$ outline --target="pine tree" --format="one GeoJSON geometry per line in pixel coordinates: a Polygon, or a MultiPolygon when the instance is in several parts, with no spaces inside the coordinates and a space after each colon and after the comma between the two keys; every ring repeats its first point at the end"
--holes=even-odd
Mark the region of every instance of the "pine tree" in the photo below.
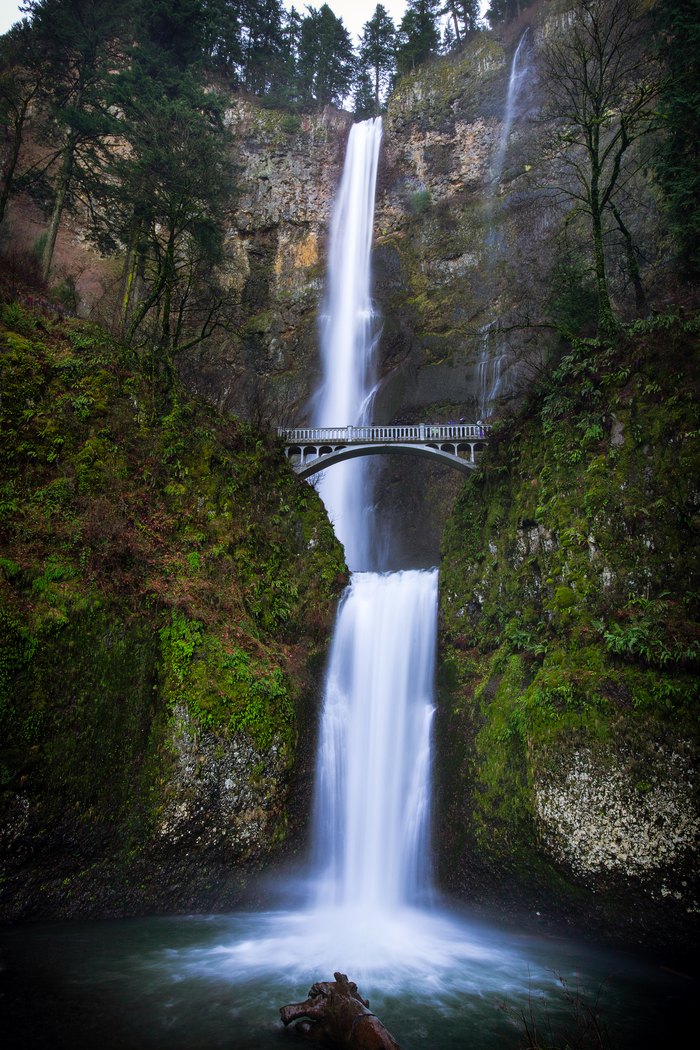
{"type": "Polygon", "coordinates": [[[448,21],[445,25],[443,32],[440,49],[442,54],[448,54],[458,49],[460,44],[454,30],[452,23],[448,21]]]}
{"type": "Polygon", "coordinates": [[[532,0],[492,0],[486,14],[486,18],[492,26],[501,23],[509,21],[519,16],[527,5],[532,0]]]}
{"type": "Polygon", "coordinates": [[[355,70],[355,59],[349,33],[342,22],[325,3],[318,11],[308,8],[308,15],[302,20],[299,50],[299,74],[302,99],[306,103],[340,105],[350,90],[355,70]]]}
{"type": "Polygon", "coordinates": [[[366,74],[372,83],[373,105],[367,116],[376,115],[381,111],[394,78],[396,65],[395,52],[395,25],[383,5],[378,4],[371,19],[364,25],[360,44],[358,66],[361,78],[366,74]]]}
{"type": "MultiPolygon", "coordinates": [[[[456,46],[461,47],[463,39],[466,35],[478,29],[479,15],[479,0],[448,0],[440,11],[441,15],[450,15],[456,46]]],[[[450,50],[453,48],[446,48],[443,39],[443,50],[450,50]]]]}
{"type": "Polygon", "coordinates": [[[273,101],[281,105],[287,105],[293,107],[301,101],[301,93],[299,70],[299,59],[302,23],[302,17],[293,5],[288,11],[283,12],[282,33],[281,41],[282,45],[278,74],[273,90],[273,101]]]}
{"type": "Polygon", "coordinates": [[[204,20],[203,49],[206,63],[209,68],[227,79],[232,88],[239,85],[242,60],[240,4],[237,0],[204,0],[203,14],[204,20]]]}
{"type": "Polygon", "coordinates": [[[50,271],[59,225],[64,209],[74,204],[76,196],[85,195],[105,164],[107,139],[112,123],[108,110],[108,83],[111,71],[121,60],[120,32],[124,29],[131,10],[131,0],[29,0],[26,8],[30,15],[32,27],[45,67],[41,104],[44,119],[41,136],[45,145],[51,148],[45,167],[51,194],[50,222],[45,236],[42,257],[42,272],[46,279],[50,271]]]}
{"type": "Polygon", "coordinates": [[[7,205],[15,184],[21,150],[26,128],[29,122],[32,106],[42,93],[46,72],[42,56],[29,20],[25,18],[0,39],[0,126],[3,140],[0,193],[0,224],[4,221],[7,205]]]}
{"type": "Polygon", "coordinates": [[[112,152],[107,176],[96,190],[94,237],[104,251],[125,253],[121,322],[123,336],[140,350],[146,369],[167,388],[172,383],[174,357],[184,348],[208,336],[219,321],[221,302],[214,271],[222,256],[223,213],[232,191],[222,102],[204,84],[201,73],[206,37],[204,24],[195,18],[191,24],[182,17],[190,0],[159,0],[158,4],[142,10],[124,68],[113,79],[113,104],[119,115],[115,127],[126,147],[112,152]]]}
{"type": "Polygon", "coordinates": [[[377,110],[374,87],[372,80],[366,69],[361,69],[356,78],[353,96],[353,112],[355,117],[359,120],[363,120],[377,115],[377,110]]]}
{"type": "Polygon", "coordinates": [[[407,8],[400,24],[397,36],[397,47],[396,56],[398,73],[406,73],[414,69],[433,55],[438,53],[440,45],[438,23],[440,0],[408,0],[407,8]]]}
{"type": "Polygon", "coordinates": [[[239,4],[240,16],[242,60],[242,82],[244,87],[253,94],[264,96],[269,92],[280,69],[283,49],[283,11],[281,0],[244,0],[239,4]]]}

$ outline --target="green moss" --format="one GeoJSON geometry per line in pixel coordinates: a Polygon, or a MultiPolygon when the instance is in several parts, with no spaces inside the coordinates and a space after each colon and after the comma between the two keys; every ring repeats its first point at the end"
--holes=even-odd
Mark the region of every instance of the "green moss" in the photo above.
{"type": "Polygon", "coordinates": [[[292,742],[295,724],[295,714],[290,695],[290,685],[278,666],[263,657],[254,655],[237,646],[224,646],[218,638],[206,632],[201,623],[187,620],[176,612],[170,625],[161,629],[160,636],[163,657],[164,693],[171,703],[183,705],[202,727],[226,733],[247,731],[258,749],[267,750],[275,739],[289,746],[292,742]]]}
{"type": "MultiPolygon", "coordinates": [[[[445,659],[460,672],[450,677],[444,700],[453,714],[444,720],[442,747],[464,751],[455,768],[470,768],[473,805],[463,817],[483,856],[533,856],[532,782],[554,762],[566,762],[572,746],[603,747],[626,738],[644,752],[658,739],[696,740],[700,625],[700,558],[696,541],[700,440],[700,358],[694,320],[663,325],[663,334],[636,325],[615,347],[590,341],[573,345],[520,414],[497,428],[479,472],[469,478],[444,532],[441,574],[441,610],[445,659]],[[460,740],[450,740],[472,707],[460,740]]],[[[459,793],[462,786],[451,781],[444,791],[459,793]]]]}
{"type": "MultiPolygon", "coordinates": [[[[172,764],[173,707],[183,705],[200,735],[245,735],[261,753],[274,748],[290,766],[296,758],[298,712],[310,707],[309,685],[323,656],[345,572],[344,558],[318,495],[296,477],[271,438],[177,392],[166,414],[154,418],[149,388],[127,353],[97,329],[72,319],[32,325],[29,315],[4,305],[2,316],[11,318],[18,338],[7,340],[0,326],[0,365],[4,391],[0,404],[0,520],[3,554],[0,564],[0,719],[2,723],[0,819],[10,819],[18,792],[30,799],[38,837],[66,824],[80,855],[145,856],[154,821],[165,803],[172,764]]],[[[274,826],[284,828],[286,799],[279,797],[274,826]]]]}

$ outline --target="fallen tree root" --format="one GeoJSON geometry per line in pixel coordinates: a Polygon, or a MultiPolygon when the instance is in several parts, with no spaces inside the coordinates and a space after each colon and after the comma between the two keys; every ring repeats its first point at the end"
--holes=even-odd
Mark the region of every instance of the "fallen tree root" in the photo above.
{"type": "Polygon", "coordinates": [[[335,972],[335,982],[318,982],[312,985],[308,997],[304,1002],[283,1006],[280,1010],[281,1019],[285,1026],[297,1020],[295,1031],[318,1045],[341,1050],[400,1050],[399,1046],[379,1019],[369,1009],[369,1001],[362,998],[355,983],[342,973],[335,972]]]}

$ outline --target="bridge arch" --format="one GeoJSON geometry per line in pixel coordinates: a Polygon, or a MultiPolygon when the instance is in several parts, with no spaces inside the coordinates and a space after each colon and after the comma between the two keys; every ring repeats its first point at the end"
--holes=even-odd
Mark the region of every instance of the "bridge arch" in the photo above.
{"type": "Polygon", "coordinates": [[[351,426],[338,428],[313,428],[279,429],[278,433],[284,442],[285,454],[301,477],[307,478],[337,463],[365,456],[391,454],[419,456],[433,459],[464,473],[474,470],[477,465],[477,458],[486,446],[489,428],[480,424],[464,424],[351,426]]]}
{"type": "Polygon", "coordinates": [[[427,446],[415,446],[395,444],[372,445],[355,445],[338,448],[322,453],[312,459],[308,459],[295,470],[300,477],[307,478],[335,464],[357,458],[376,455],[391,454],[418,456],[438,461],[454,469],[467,473],[475,469],[476,463],[440,449],[427,446]]]}

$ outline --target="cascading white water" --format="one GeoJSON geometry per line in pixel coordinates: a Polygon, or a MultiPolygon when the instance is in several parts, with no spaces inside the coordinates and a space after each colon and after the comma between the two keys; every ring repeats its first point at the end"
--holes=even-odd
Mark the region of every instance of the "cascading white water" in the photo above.
{"type": "Polygon", "coordinates": [[[320,898],[329,904],[351,909],[390,910],[418,898],[427,889],[430,750],[438,572],[409,571],[390,574],[355,573],[339,614],[330,660],[318,761],[317,796],[317,862],[324,874],[320,898]]]}
{"type": "Polygon", "coordinates": [[[505,106],[498,146],[492,165],[491,173],[493,185],[497,189],[505,160],[505,156],[519,96],[526,82],[529,70],[526,41],[529,34],[527,27],[521,36],[512,60],[505,106]]]}
{"type": "MultiPolygon", "coordinates": [[[[527,40],[530,28],[526,28],[521,36],[512,59],[507,92],[498,146],[493,158],[490,171],[492,200],[491,205],[493,209],[493,195],[497,194],[502,174],[513,121],[516,115],[520,96],[526,86],[530,69],[528,59],[527,40]]],[[[508,362],[508,355],[494,334],[494,321],[481,328],[482,342],[477,367],[476,388],[478,414],[483,419],[490,414],[497,399],[503,392],[504,375],[508,362]]],[[[501,247],[493,220],[487,235],[487,256],[489,271],[493,267],[501,247]]]]}
{"type": "MultiPolygon", "coordinates": [[[[416,899],[427,887],[430,746],[437,598],[437,573],[416,571],[391,574],[355,572],[339,613],[328,670],[317,769],[315,809],[315,859],[320,878],[319,904],[366,914],[390,911],[416,899]]],[[[322,329],[323,384],[319,394],[318,424],[336,426],[370,421],[377,325],[370,294],[370,261],[376,176],[381,136],[380,118],[354,125],[349,139],[344,170],[332,221],[327,297],[322,329]]],[[[353,569],[366,569],[372,561],[372,512],[365,461],[335,466],[324,475],[319,489],[353,569]]]]}
{"type": "MultiPolygon", "coordinates": [[[[355,124],[350,131],[343,173],[334,208],[329,249],[327,289],[320,327],[323,376],[315,401],[314,425],[339,427],[369,422],[374,386],[374,351],[377,339],[377,326],[370,288],[370,257],[373,227],[376,178],[382,132],[381,117],[355,124]]],[[[323,474],[319,483],[319,491],[329,512],[337,534],[345,548],[347,563],[352,568],[366,568],[371,564],[368,479],[367,462],[360,460],[339,465],[323,474]]]]}

